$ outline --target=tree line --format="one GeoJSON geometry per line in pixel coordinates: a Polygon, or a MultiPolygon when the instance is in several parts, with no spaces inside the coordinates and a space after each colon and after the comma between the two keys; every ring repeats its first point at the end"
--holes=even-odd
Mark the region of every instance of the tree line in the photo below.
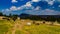
{"type": "MultiPolygon", "coordinates": [[[[42,20],[47,21],[53,22],[58,21],[56,22],[60,23],[60,17],[56,17],[59,16],[60,16],[60,15],[55,16],[51,16],[43,17],[45,16],[42,17],[41,15],[35,16],[37,15],[30,15],[26,14],[22,14],[18,16],[21,18],[19,19],[26,19],[35,20],[44,21],[42,20]]],[[[10,13],[8,17],[7,15],[2,13],[3,12],[0,12],[0,16],[4,16],[12,19],[15,21],[17,19],[18,15],[16,14],[13,15],[11,14],[10,13]]]]}
{"type": "Polygon", "coordinates": [[[14,20],[15,21],[17,19],[18,15],[16,14],[12,14],[14,15],[10,14],[8,15],[1,13],[3,12],[0,12],[0,16],[2,16],[7,17],[2,19],[8,19],[9,21],[9,18],[14,20]]]}
{"type": "Polygon", "coordinates": [[[20,17],[22,19],[29,19],[35,21],[33,20],[44,21],[49,21],[53,23],[56,21],[59,23],[60,23],[60,15],[33,15],[25,14],[21,14],[20,17]]]}

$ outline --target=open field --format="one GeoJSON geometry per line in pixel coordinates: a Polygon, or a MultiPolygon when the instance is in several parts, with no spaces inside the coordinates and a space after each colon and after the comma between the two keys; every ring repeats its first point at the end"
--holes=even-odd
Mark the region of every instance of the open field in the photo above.
{"type": "MultiPolygon", "coordinates": [[[[12,20],[0,20],[0,34],[60,34],[60,26],[52,25],[43,24],[37,25],[36,24],[26,25],[26,21],[22,20],[22,21],[17,19],[15,22],[11,19],[12,20]]],[[[29,21],[29,20],[28,19],[28,21],[29,21]]]]}

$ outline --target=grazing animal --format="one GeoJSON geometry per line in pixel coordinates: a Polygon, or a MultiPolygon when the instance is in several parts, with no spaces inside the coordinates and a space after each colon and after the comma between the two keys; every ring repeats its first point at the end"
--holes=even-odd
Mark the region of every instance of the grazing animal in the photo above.
{"type": "Polygon", "coordinates": [[[36,23],[36,25],[41,25],[38,23],[36,23]]]}
{"type": "Polygon", "coordinates": [[[42,23],[45,24],[45,22],[42,23]]]}

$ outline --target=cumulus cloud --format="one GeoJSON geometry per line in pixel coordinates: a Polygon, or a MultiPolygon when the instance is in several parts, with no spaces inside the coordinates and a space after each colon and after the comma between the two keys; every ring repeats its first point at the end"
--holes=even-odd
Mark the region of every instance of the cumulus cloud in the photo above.
{"type": "Polygon", "coordinates": [[[33,9],[34,8],[31,4],[33,3],[29,1],[30,2],[28,2],[24,5],[18,7],[14,6],[11,6],[9,9],[5,9],[5,11],[14,11],[26,9],[33,9]]]}
{"type": "Polygon", "coordinates": [[[12,6],[10,9],[10,10],[14,11],[12,10],[17,10],[17,7],[16,6],[12,6]]]}
{"type": "Polygon", "coordinates": [[[31,2],[27,2],[25,6],[29,7],[33,6],[31,4],[31,2]]]}
{"type": "MultiPolygon", "coordinates": [[[[26,3],[26,4],[18,7],[14,6],[12,6],[8,9],[2,10],[3,11],[14,11],[26,9],[25,13],[26,12],[31,14],[40,15],[57,15],[58,12],[59,14],[59,12],[54,10],[48,9],[42,10],[40,6],[37,6],[35,9],[32,5],[33,2],[38,2],[42,0],[33,0],[26,3]],[[30,9],[32,10],[27,10],[30,9]]],[[[55,0],[51,1],[47,0],[44,0],[48,2],[48,4],[53,5],[55,0]]],[[[18,2],[15,0],[14,0],[14,1],[18,2]]],[[[60,6],[60,5],[58,6],[59,8],[60,6]]],[[[54,8],[53,6],[52,8],[54,8]]]]}
{"type": "Polygon", "coordinates": [[[49,5],[53,5],[54,3],[54,1],[49,1],[48,3],[49,5]]]}
{"type": "Polygon", "coordinates": [[[17,7],[15,6],[10,6],[12,7],[2,10],[3,11],[16,11],[17,9],[17,7]]]}
{"type": "MultiPolygon", "coordinates": [[[[57,11],[49,9],[42,10],[38,5],[37,7],[31,10],[25,10],[24,12],[29,14],[36,15],[59,15],[60,13],[59,11],[57,11]]],[[[23,10],[25,8],[22,9],[22,7],[15,7],[13,6],[15,8],[10,7],[12,8],[10,10],[8,9],[2,11],[8,11],[13,10],[12,9],[16,11],[15,9],[20,10],[23,10]]]]}
{"type": "Polygon", "coordinates": [[[32,2],[38,2],[42,0],[40,0],[32,0],[32,2]]]}
{"type": "Polygon", "coordinates": [[[49,5],[53,5],[55,0],[45,0],[43,1],[47,1],[49,5]]]}
{"type": "Polygon", "coordinates": [[[34,10],[40,10],[41,7],[37,6],[34,10]]]}
{"type": "Polygon", "coordinates": [[[12,3],[19,2],[17,0],[13,0],[11,1],[12,3]]]}
{"type": "Polygon", "coordinates": [[[25,9],[33,9],[35,7],[32,6],[32,2],[28,1],[30,2],[27,2],[26,4],[19,7],[16,8],[20,10],[25,9]]]}

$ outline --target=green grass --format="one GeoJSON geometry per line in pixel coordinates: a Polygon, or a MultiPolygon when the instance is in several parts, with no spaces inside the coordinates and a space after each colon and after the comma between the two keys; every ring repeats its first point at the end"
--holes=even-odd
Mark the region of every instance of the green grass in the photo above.
{"type": "Polygon", "coordinates": [[[4,34],[5,31],[5,33],[9,31],[9,28],[13,27],[12,26],[12,25],[9,21],[5,20],[0,20],[0,34],[4,34]]]}
{"type": "Polygon", "coordinates": [[[24,29],[25,30],[29,32],[31,34],[60,34],[60,26],[54,26],[42,24],[41,25],[37,25],[25,26],[24,29]]]}
{"type": "MultiPolygon", "coordinates": [[[[18,30],[16,30],[15,34],[26,34],[26,32],[24,31],[26,31],[31,34],[60,34],[60,26],[48,25],[44,24],[36,25],[32,24],[31,26],[27,26],[27,25],[24,26],[22,31],[18,30]]],[[[9,29],[10,28],[13,26],[14,22],[13,20],[7,21],[9,20],[0,20],[0,34],[4,34],[4,32],[8,32],[9,31],[9,34],[11,34],[11,30],[10,32],[9,29]]],[[[19,20],[15,21],[18,22],[18,21],[19,20]]]]}
{"type": "Polygon", "coordinates": [[[24,31],[16,30],[15,34],[26,34],[24,31]]]}

